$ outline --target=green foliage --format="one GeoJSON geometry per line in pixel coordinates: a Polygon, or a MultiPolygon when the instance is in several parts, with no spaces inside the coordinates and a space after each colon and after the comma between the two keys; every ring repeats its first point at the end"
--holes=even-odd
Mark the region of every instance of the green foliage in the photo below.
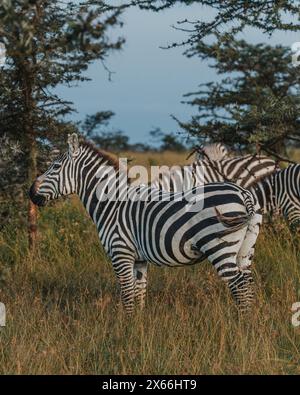
{"type": "Polygon", "coordinates": [[[114,114],[113,112],[109,111],[101,111],[103,112],[98,112],[92,115],[88,115],[85,120],[81,124],[81,129],[85,137],[91,140],[98,146],[102,149],[109,151],[115,151],[128,150],[130,146],[129,143],[129,138],[121,131],[107,130],[107,128],[109,121],[114,114]]]}
{"type": "Polygon", "coordinates": [[[157,150],[157,145],[160,151],[174,151],[181,152],[187,149],[186,147],[177,135],[170,133],[163,133],[160,128],[156,128],[149,133],[154,145],[141,143],[131,144],[129,140],[129,137],[119,130],[108,130],[107,128],[110,120],[114,113],[107,111],[99,112],[92,115],[88,115],[84,121],[79,124],[79,127],[85,137],[91,140],[100,148],[109,151],[117,152],[124,151],[129,151],[143,152],[151,150],[157,150]]]}
{"type": "Polygon", "coordinates": [[[293,67],[291,60],[291,53],[289,49],[279,45],[274,47],[264,44],[255,45],[223,35],[217,37],[217,42],[209,45],[201,41],[186,53],[189,56],[197,56],[202,60],[213,60],[211,67],[215,69],[218,75],[224,76],[221,80],[200,85],[201,90],[184,95],[188,100],[184,102],[198,108],[198,114],[192,117],[191,121],[186,123],[180,122],[181,126],[189,133],[201,139],[209,139],[213,141],[222,141],[230,145],[238,145],[249,148],[255,144],[258,148],[270,152],[278,151],[278,147],[300,140],[298,115],[299,111],[299,96],[300,80],[299,67],[293,67]]]}
{"type": "Polygon", "coordinates": [[[0,138],[0,231],[6,223],[14,223],[16,226],[16,221],[20,220],[20,213],[24,207],[23,200],[24,202],[24,190],[23,186],[24,165],[22,152],[19,143],[7,137],[9,136],[5,135],[0,138]]]}
{"type": "Polygon", "coordinates": [[[175,43],[169,47],[181,45],[195,45],[203,38],[208,35],[226,31],[230,34],[242,31],[247,25],[261,30],[265,33],[272,34],[275,30],[292,31],[298,31],[300,27],[299,20],[300,8],[300,4],[299,0],[272,1],[254,0],[249,1],[241,0],[157,0],[132,0],[131,5],[138,5],[143,9],[148,9],[154,11],[158,11],[172,7],[177,4],[190,5],[195,3],[212,9],[214,13],[213,17],[210,21],[205,21],[198,19],[191,21],[184,19],[178,22],[177,28],[187,33],[189,38],[180,43],[175,43]]]}
{"type": "Polygon", "coordinates": [[[128,150],[130,148],[129,141],[129,137],[125,135],[122,131],[105,131],[100,134],[99,134],[93,138],[93,139],[98,146],[105,150],[110,151],[114,151],[116,152],[128,150]]]}
{"type": "MultiPolygon", "coordinates": [[[[49,151],[53,145],[59,146],[67,134],[78,130],[76,126],[66,120],[66,116],[74,110],[71,102],[62,99],[55,92],[55,88],[62,85],[73,86],[88,79],[85,73],[89,65],[96,60],[104,61],[107,55],[112,51],[120,49],[124,40],[120,38],[112,40],[107,36],[110,29],[121,24],[119,21],[120,9],[114,10],[103,1],[97,0],[70,1],[66,3],[58,0],[5,0],[0,3],[0,43],[6,47],[6,61],[0,71],[0,114],[1,132],[14,144],[18,143],[21,148],[20,160],[22,165],[15,174],[18,180],[11,176],[11,171],[17,164],[12,156],[8,162],[2,160],[2,164],[7,164],[5,178],[0,178],[0,193],[2,199],[4,186],[8,184],[15,190],[19,184],[26,189],[37,174],[45,168],[45,157],[49,156],[49,151]]],[[[16,196],[12,192],[11,199],[16,196]]]]}
{"type": "Polygon", "coordinates": [[[83,72],[87,70],[88,65],[98,59],[103,60],[110,50],[119,49],[123,42],[122,38],[111,42],[107,36],[108,29],[118,24],[118,11],[107,13],[107,9],[103,1],[92,1],[70,2],[67,7],[57,0],[51,1],[41,0],[33,1],[7,0],[0,5],[0,20],[5,29],[0,29],[0,41],[5,45],[7,59],[6,64],[0,74],[1,85],[0,96],[2,104],[0,117],[5,120],[6,130],[18,126],[14,133],[20,140],[24,132],[18,121],[24,117],[27,109],[22,89],[28,89],[31,103],[30,115],[36,137],[48,138],[60,132],[66,126],[56,120],[60,117],[72,112],[72,103],[62,100],[53,92],[53,88],[61,84],[71,85],[87,79],[83,72]]]}
{"type": "Polygon", "coordinates": [[[84,135],[89,138],[94,138],[92,137],[98,134],[98,133],[103,131],[103,126],[107,127],[108,124],[110,119],[114,116],[114,113],[110,111],[101,111],[103,112],[98,112],[92,115],[88,115],[85,120],[81,123],[81,129],[84,135]]]}
{"type": "Polygon", "coordinates": [[[181,152],[186,150],[187,148],[181,140],[179,136],[172,133],[163,133],[160,128],[157,128],[149,132],[149,134],[156,144],[159,144],[159,150],[162,151],[174,151],[181,152]]]}

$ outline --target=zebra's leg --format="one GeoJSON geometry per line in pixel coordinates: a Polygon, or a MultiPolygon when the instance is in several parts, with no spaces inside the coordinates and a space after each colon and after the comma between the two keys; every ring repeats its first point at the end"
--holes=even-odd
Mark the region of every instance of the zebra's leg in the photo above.
{"type": "MultiPolygon", "coordinates": [[[[241,229],[241,230],[225,236],[218,240],[218,244],[206,251],[207,258],[212,263],[221,279],[227,283],[232,295],[240,310],[246,310],[251,302],[248,295],[248,282],[244,274],[240,269],[237,263],[237,256],[246,234],[246,229],[241,229]]],[[[215,245],[216,239],[214,243],[215,245]]]]}
{"type": "Polygon", "coordinates": [[[134,310],[135,288],[135,280],[133,272],[134,263],[134,259],[130,259],[127,255],[126,257],[114,256],[112,260],[113,267],[118,279],[120,285],[121,291],[121,299],[126,312],[126,313],[131,314],[134,310]]]}
{"type": "Polygon", "coordinates": [[[241,312],[247,311],[251,305],[253,301],[253,292],[249,291],[249,280],[244,273],[239,270],[235,274],[231,279],[227,279],[229,288],[233,298],[237,304],[238,307],[241,312]]]}
{"type": "Polygon", "coordinates": [[[135,299],[138,306],[142,309],[144,309],[147,284],[147,262],[141,262],[137,261],[134,266],[135,288],[135,299]]]}
{"type": "Polygon", "coordinates": [[[243,241],[237,257],[237,263],[246,280],[248,284],[248,295],[249,299],[253,299],[254,295],[253,288],[253,279],[251,267],[253,256],[254,256],[255,246],[259,232],[262,221],[262,215],[256,214],[251,220],[247,229],[245,237],[243,241]]]}

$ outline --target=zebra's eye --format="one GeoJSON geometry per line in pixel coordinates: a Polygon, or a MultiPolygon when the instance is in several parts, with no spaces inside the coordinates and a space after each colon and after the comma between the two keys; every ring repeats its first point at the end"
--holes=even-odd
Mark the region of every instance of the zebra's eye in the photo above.
{"type": "Polygon", "coordinates": [[[56,162],[53,166],[53,170],[58,170],[61,166],[61,164],[57,163],[56,162]]]}

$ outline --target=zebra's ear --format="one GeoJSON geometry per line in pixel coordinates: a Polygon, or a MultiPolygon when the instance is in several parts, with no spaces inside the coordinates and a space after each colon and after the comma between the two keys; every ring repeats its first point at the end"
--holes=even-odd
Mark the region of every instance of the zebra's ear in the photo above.
{"type": "Polygon", "coordinates": [[[79,148],[79,142],[78,135],[75,133],[68,135],[68,140],[69,152],[72,157],[77,155],[79,148]]]}

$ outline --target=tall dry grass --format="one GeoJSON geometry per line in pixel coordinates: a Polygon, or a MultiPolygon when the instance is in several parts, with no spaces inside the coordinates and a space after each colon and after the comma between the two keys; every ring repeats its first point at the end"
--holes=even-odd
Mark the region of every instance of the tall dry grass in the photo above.
{"type": "Polygon", "coordinates": [[[95,228],[76,199],[72,199],[53,204],[41,210],[39,249],[33,257],[27,250],[25,230],[21,228],[7,227],[0,237],[0,266],[10,266],[0,290],[0,301],[5,303],[7,310],[7,326],[0,329],[0,374],[217,374],[300,374],[300,329],[291,325],[291,305],[299,299],[299,255],[285,226],[276,234],[267,227],[260,235],[255,258],[256,303],[247,317],[239,317],[226,287],[222,284],[209,264],[205,263],[189,268],[166,269],[150,267],[148,292],[146,309],[128,320],[120,306],[117,284],[110,264],[99,244],[95,228]]]}
{"type": "Polygon", "coordinates": [[[193,161],[194,157],[186,159],[190,153],[189,151],[184,152],[166,151],[161,152],[157,151],[141,152],[125,151],[121,151],[118,156],[122,158],[126,158],[130,159],[129,166],[135,165],[139,165],[144,166],[148,169],[150,169],[150,166],[156,166],[163,165],[167,166],[178,165],[188,165],[193,161]]]}

